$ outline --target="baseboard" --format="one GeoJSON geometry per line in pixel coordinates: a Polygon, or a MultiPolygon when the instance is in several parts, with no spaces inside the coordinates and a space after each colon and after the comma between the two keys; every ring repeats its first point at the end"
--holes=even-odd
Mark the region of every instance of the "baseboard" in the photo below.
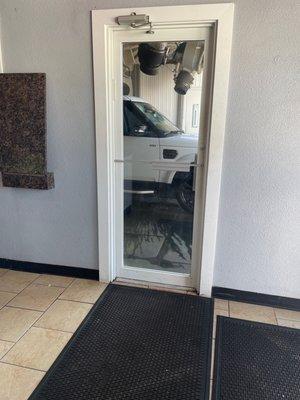
{"type": "Polygon", "coordinates": [[[260,305],[266,306],[270,306],[279,308],[283,308],[296,311],[300,311],[300,299],[278,296],[258,293],[227,288],[219,287],[212,287],[212,296],[216,298],[243,302],[260,305]]]}
{"type": "MultiPolygon", "coordinates": [[[[300,299],[265,294],[220,287],[212,287],[212,297],[228,300],[237,301],[260,305],[287,309],[291,310],[300,311],[300,299]]],[[[3,268],[28,272],[66,276],[89,279],[95,280],[99,280],[99,271],[97,270],[78,267],[73,267],[57,265],[39,263],[24,261],[6,259],[0,258],[0,268],[3,268]]]]}
{"type": "Polygon", "coordinates": [[[82,268],[64,266],[39,263],[23,261],[13,260],[0,258],[0,268],[5,268],[15,270],[37,273],[44,274],[48,274],[66,276],[81,278],[96,280],[100,279],[99,278],[99,272],[98,270],[82,268]]]}

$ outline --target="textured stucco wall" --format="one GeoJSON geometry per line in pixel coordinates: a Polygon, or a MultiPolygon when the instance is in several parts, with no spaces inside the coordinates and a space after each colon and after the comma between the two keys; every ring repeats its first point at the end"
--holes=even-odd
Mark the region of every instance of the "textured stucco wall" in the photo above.
{"type": "MultiPolygon", "coordinates": [[[[214,280],[215,285],[280,295],[300,297],[300,218],[299,209],[300,187],[300,150],[299,145],[300,129],[299,88],[300,8],[297,0],[236,0],[231,77],[225,147],[216,260],[214,280]]],[[[97,221],[96,198],[95,147],[94,137],[90,9],[115,7],[209,3],[214,1],[136,1],[122,0],[111,2],[107,0],[0,0],[1,32],[4,72],[46,72],[48,80],[48,128],[49,170],[56,172],[56,187],[54,191],[40,192],[12,189],[0,189],[0,257],[92,268],[97,266],[97,221]]]]}
{"type": "Polygon", "coordinates": [[[300,297],[300,51],[300,6],[298,1],[249,1],[239,1],[236,8],[227,121],[225,144],[216,259],[214,278],[214,285],[286,296],[300,297]]]}

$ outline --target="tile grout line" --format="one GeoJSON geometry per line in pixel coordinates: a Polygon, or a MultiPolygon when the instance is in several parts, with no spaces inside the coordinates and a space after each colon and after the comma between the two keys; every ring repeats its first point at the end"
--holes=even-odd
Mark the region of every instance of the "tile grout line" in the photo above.
{"type": "MultiPolygon", "coordinates": [[[[60,294],[58,299],[56,300],[70,301],[94,305],[98,300],[101,295],[102,295],[104,290],[105,290],[109,283],[102,282],[100,281],[96,281],[100,284],[101,288],[102,286],[106,286],[104,288],[98,296],[94,302],[87,302],[79,300],[76,300],[60,297],[64,295],[65,290],[69,288],[75,281],[70,285],[70,286],[63,291],[64,292],[60,294]]],[[[76,278],[76,279],[81,280],[80,278],[76,278]]]]}
{"type": "MultiPolygon", "coordinates": [[[[26,330],[22,336],[15,342],[12,341],[11,343],[14,343],[10,349],[9,350],[9,351],[12,350],[19,341],[29,330],[36,321],[34,321],[32,325],[31,324],[27,330],[26,328],[26,330]]],[[[16,295],[12,300],[18,295],[24,291],[27,287],[27,286],[25,287],[18,293],[16,295]]],[[[10,308],[6,305],[0,310],[0,311],[4,309],[4,307],[6,307],[10,308]]],[[[0,360],[2,360],[4,356],[2,356],[0,360]]],[[[7,304],[10,303],[11,300],[7,303],[7,304]]],[[[31,281],[28,286],[32,283],[31,281]]],[[[0,340],[2,340],[1,337],[0,340]]],[[[6,355],[8,352],[5,354],[6,355]]],[[[30,311],[32,311],[31,309],[30,311]]]]}
{"type": "Polygon", "coordinates": [[[5,339],[0,339],[0,343],[1,341],[4,342],[10,343],[14,344],[15,342],[14,341],[10,341],[5,339]]]}
{"type": "Polygon", "coordinates": [[[8,352],[14,347],[17,342],[8,342],[13,344],[12,345],[6,353],[0,357],[0,364],[2,361],[1,360],[5,357],[8,352]]]}
{"type": "MultiPolygon", "coordinates": [[[[66,299],[62,298],[58,298],[58,300],[63,301],[69,301],[79,303],[88,304],[92,305],[95,304],[98,299],[96,299],[96,301],[92,303],[88,302],[81,301],[77,300],[66,299]]],[[[100,294],[99,298],[101,296],[100,294]]]]}
{"type": "Polygon", "coordinates": [[[46,284],[33,282],[34,284],[38,286],[49,287],[59,288],[63,289],[67,289],[69,286],[66,287],[66,286],[55,285],[51,284],[46,284]]]}
{"type": "MultiPolygon", "coordinates": [[[[61,329],[57,329],[45,327],[37,326],[33,325],[31,328],[41,329],[46,330],[55,331],[65,333],[72,334],[72,336],[73,336],[77,329],[76,327],[76,330],[74,332],[62,330],[61,329]]],[[[83,320],[79,323],[78,328],[80,324],[83,320]]]]}
{"type": "MultiPolygon", "coordinates": [[[[29,282],[20,292],[16,293],[17,294],[16,295],[14,298],[9,301],[10,302],[12,300],[18,295],[22,293],[25,289],[33,283],[40,275],[38,277],[34,278],[34,280],[29,282]]],[[[10,291],[0,290],[1,291],[8,293],[15,293],[15,292],[10,291]]],[[[14,272],[18,272],[20,271],[16,271],[14,272]]],[[[21,271],[19,272],[23,272],[25,271],[21,271]]],[[[12,271],[14,271],[13,269],[12,271]]]]}
{"type": "MultiPolygon", "coordinates": [[[[33,322],[19,338],[13,345],[6,354],[8,354],[15,346],[29,331],[35,324],[35,323],[39,321],[44,314],[51,306],[57,299],[57,297],[49,306],[44,312],[43,311],[33,310],[26,310],[29,311],[34,311],[41,312],[42,314],[33,322]]],[[[30,284],[27,286],[19,293],[18,294],[22,293],[30,284]]],[[[21,310],[24,310],[24,308],[12,307],[10,306],[12,308],[17,308],[21,310]]],[[[1,360],[2,360],[4,356],[2,357],[1,357],[0,362],[2,362],[1,360]]],[[[34,281],[30,282],[33,283],[34,281]]],[[[8,307],[10,307],[9,306],[5,306],[8,307]]],[[[64,291],[61,293],[62,294],[64,291]]]]}
{"type": "MultiPolygon", "coordinates": [[[[13,344],[0,358],[0,364],[1,362],[1,361],[11,349],[13,346],[13,344]]],[[[6,342],[9,343],[14,343],[12,342],[6,342]]]]}
{"type": "MultiPolygon", "coordinates": [[[[31,281],[27,286],[23,288],[20,292],[16,293],[16,295],[10,300],[2,307],[1,306],[0,311],[6,307],[12,307],[7,305],[13,300],[20,294],[29,286],[32,285],[30,284],[34,282],[35,281],[31,281]]],[[[14,293],[16,292],[4,292],[7,293],[14,293]]],[[[29,311],[33,311],[35,310],[31,310],[29,311]]],[[[35,279],[37,279],[36,277],[35,279]]],[[[0,339],[1,341],[1,337],[0,339]]]]}
{"type": "MultiPolygon", "coordinates": [[[[12,342],[14,343],[13,345],[6,354],[8,354],[8,352],[10,352],[15,346],[25,335],[33,325],[36,321],[31,325],[30,325],[28,329],[26,329],[26,330],[20,337],[16,342],[12,342]]],[[[4,357],[5,356],[1,357],[0,362],[2,362],[2,360],[4,357]]]]}
{"type": "MultiPolygon", "coordinates": [[[[65,333],[71,334],[70,340],[71,339],[76,331],[75,332],[71,332],[60,330],[35,326],[49,309],[55,302],[59,300],[64,300],[58,298],[65,292],[65,290],[69,287],[65,287],[61,294],[58,295],[53,302],[49,305],[45,311],[26,309],[25,310],[41,312],[42,314],[38,318],[24,333],[17,341],[18,342],[9,342],[14,344],[12,346],[2,357],[1,356],[0,363],[3,363],[17,366],[23,368],[27,368],[22,366],[2,361],[5,356],[11,351],[12,351],[16,344],[28,333],[30,329],[34,328],[39,329],[55,331],[65,333]]],[[[77,301],[73,302],[93,305],[93,303],[85,303],[77,301]]],[[[12,308],[17,308],[23,310],[25,309],[23,308],[10,306],[6,306],[12,308]]],[[[45,371],[26,367],[29,369],[45,372],[45,371]]],[[[64,346],[62,350],[59,353],[56,358],[58,357],[61,352],[66,347],[64,346]]],[[[23,289],[20,293],[27,288],[30,284],[23,289]]],[[[69,286],[76,280],[74,278],[73,282],[71,282],[69,286]]],[[[31,282],[32,283],[35,281],[31,282]]],[[[45,286],[47,285],[42,285],[45,286]]]]}
{"type": "MultiPolygon", "coordinates": [[[[14,306],[10,305],[10,306],[8,305],[16,296],[8,302],[5,306],[6,307],[21,309],[21,310],[34,311],[41,312],[42,314],[38,319],[38,320],[34,322],[34,324],[39,321],[39,320],[43,315],[54,303],[54,302],[58,300],[59,298],[65,291],[68,287],[58,287],[59,288],[64,290],[51,302],[51,304],[44,310],[39,310],[21,307],[14,306]]],[[[49,285],[36,284],[36,285],[49,287],[49,286],[49,285]]],[[[19,293],[17,295],[21,294],[29,285],[19,293]]],[[[38,277],[33,281],[30,283],[34,283],[36,279],[38,279],[41,275],[38,277]]],[[[50,286],[51,287],[56,287],[58,286],[50,286]]],[[[69,286],[73,283],[72,281],[69,286]]],[[[32,324],[31,327],[33,326],[32,324]]],[[[55,276],[57,276],[56,274],[55,276]]]]}
{"type": "MultiPolygon", "coordinates": [[[[64,291],[58,295],[45,310],[40,310],[27,308],[18,306],[10,305],[9,304],[8,302],[6,306],[6,307],[18,309],[30,311],[35,311],[39,312],[44,313],[51,307],[61,294],[63,294],[64,291]]],[[[61,289],[63,289],[62,287],[61,289]]]]}
{"type": "MultiPolygon", "coordinates": [[[[95,303],[98,299],[94,302],[92,303],[85,301],[73,300],[65,298],[66,299],[62,298],[61,297],[71,284],[67,287],[53,286],[50,287],[56,287],[64,290],[53,300],[53,302],[44,310],[39,310],[32,308],[28,308],[17,306],[9,305],[9,304],[14,298],[20,294],[26,289],[29,287],[27,286],[18,293],[17,292],[15,297],[14,297],[5,304],[0,310],[5,307],[10,308],[16,308],[20,310],[35,311],[40,312],[43,314],[47,311],[48,311],[51,306],[57,301],[71,301],[75,303],[89,304],[91,305],[95,304],[95,303]]],[[[36,285],[49,287],[48,285],[36,284],[36,285]]],[[[41,315],[35,323],[38,322],[43,315],[41,315]]],[[[14,291],[9,293],[14,293],[15,295],[14,291]]],[[[0,340],[2,340],[1,337],[0,340]]],[[[32,283],[35,281],[31,282],[32,283]]],[[[5,292],[8,293],[10,292],[5,292]]]]}
{"type": "MultiPolygon", "coordinates": [[[[31,327],[31,328],[33,327],[43,329],[48,329],[50,330],[74,334],[75,332],[66,331],[57,329],[41,327],[35,325],[42,319],[42,318],[46,312],[47,311],[48,311],[53,304],[58,301],[72,301],[70,300],[65,300],[57,298],[51,304],[43,313],[34,323],[31,327]]],[[[77,301],[73,301],[71,302],[82,304],[87,304],[93,306],[93,303],[86,303],[77,301]]]]}
{"type": "MultiPolygon", "coordinates": [[[[35,325],[44,315],[53,304],[58,300],[65,300],[63,299],[59,299],[60,296],[65,292],[67,288],[71,286],[73,282],[77,279],[74,279],[70,284],[68,287],[62,288],[63,289],[62,293],[57,296],[53,302],[49,305],[45,311],[34,310],[30,310],[30,311],[34,311],[41,312],[41,314],[35,322],[31,325],[29,327],[19,339],[15,342],[11,342],[9,343],[13,343],[12,347],[1,357],[0,362],[5,363],[3,359],[9,352],[13,350],[16,344],[28,333],[31,328],[46,329],[48,329],[52,331],[59,331],[57,332],[67,333],[71,334],[71,339],[75,332],[70,332],[52,329],[39,327],[35,326],[35,325]]],[[[21,293],[29,286],[33,283],[40,277],[38,275],[38,277],[29,283],[23,290],[16,294],[17,295],[21,293]]],[[[93,305],[95,303],[87,303],[78,301],[74,301],[75,302],[77,303],[81,303],[93,305]]],[[[21,368],[27,368],[18,365],[12,364],[21,368]]],[[[11,307],[11,308],[15,308],[22,309],[22,308],[15,307],[11,307]]],[[[73,300],[67,300],[67,299],[64,301],[71,301],[73,300]]],[[[61,352],[60,352],[56,358],[58,357],[61,352]]],[[[64,346],[62,350],[61,349],[62,352],[65,346],[64,346]]],[[[10,364],[8,363],[6,362],[6,364],[10,364]]],[[[41,370],[36,370],[39,371],[41,370]]]]}
{"type": "Polygon", "coordinates": [[[275,309],[276,308],[272,307],[275,319],[276,323],[276,325],[279,325],[278,320],[275,309]]]}
{"type": "MultiPolygon", "coordinates": [[[[55,299],[48,308],[44,312],[35,310],[31,310],[25,309],[25,310],[30,311],[34,311],[41,312],[42,314],[41,316],[37,318],[37,320],[33,322],[33,324],[29,326],[29,327],[19,339],[15,342],[12,343],[14,343],[13,345],[5,355],[9,353],[22,338],[28,333],[30,329],[34,327],[37,328],[35,325],[42,317],[44,314],[51,306],[57,299],[55,299]]],[[[2,361],[4,357],[4,356],[2,356],[0,360],[0,362],[4,362],[2,361]]],[[[10,307],[13,308],[18,308],[16,307],[10,307]]],[[[19,309],[24,310],[24,308],[23,309],[19,308],[19,309]]],[[[44,328],[40,328],[41,329],[46,329],[44,328]]],[[[68,333],[70,332],[65,332],[68,333]]]]}
{"type": "Polygon", "coordinates": [[[12,293],[17,295],[23,291],[27,286],[26,287],[21,290],[22,291],[15,293],[17,292],[9,291],[4,289],[0,289],[0,292],[7,293],[12,293]]]}
{"type": "Polygon", "coordinates": [[[67,333],[72,335],[71,338],[75,332],[65,331],[57,329],[49,328],[42,327],[36,326],[33,325],[33,326],[30,327],[32,328],[46,330],[54,331],[63,333],[67,333]]]}
{"type": "Polygon", "coordinates": [[[8,303],[14,299],[18,294],[17,292],[17,294],[13,292],[8,292],[0,291],[1,294],[1,292],[4,293],[10,293],[15,295],[14,297],[9,300],[9,301],[1,306],[0,309],[1,310],[5,307],[6,307],[8,303]]]}
{"type": "Polygon", "coordinates": [[[39,369],[26,366],[27,367],[16,364],[4,361],[1,361],[0,359],[0,364],[3,364],[15,366],[21,368],[23,368],[35,371],[42,372],[45,374],[48,371],[51,366],[46,370],[41,370],[39,369]]]}
{"type": "MultiPolygon", "coordinates": [[[[64,288],[63,292],[59,295],[58,296],[49,306],[45,311],[43,311],[42,315],[37,319],[31,327],[37,327],[36,325],[44,315],[56,301],[71,301],[73,300],[68,300],[60,299],[60,297],[65,291],[68,287],[64,288]]],[[[87,304],[93,305],[95,303],[88,303],[76,301],[74,301],[72,302],[87,304]]],[[[61,332],[71,333],[73,332],[62,331],[61,332]]],[[[75,280],[69,285],[70,286],[75,280]]],[[[46,329],[48,328],[43,328],[46,329]]]]}
{"type": "MultiPolygon", "coordinates": [[[[88,302],[81,301],[77,300],[73,300],[65,298],[60,298],[60,297],[56,300],[65,301],[69,301],[79,303],[87,304],[91,304],[91,305],[95,304],[98,299],[98,297],[95,302],[92,303],[88,302]]],[[[100,294],[99,298],[101,296],[100,294]]]]}
{"type": "Polygon", "coordinates": [[[64,292],[67,288],[64,288],[63,292],[57,296],[53,302],[51,302],[51,304],[43,311],[41,316],[37,319],[31,327],[35,325],[43,316],[50,308],[59,298],[64,292]]]}

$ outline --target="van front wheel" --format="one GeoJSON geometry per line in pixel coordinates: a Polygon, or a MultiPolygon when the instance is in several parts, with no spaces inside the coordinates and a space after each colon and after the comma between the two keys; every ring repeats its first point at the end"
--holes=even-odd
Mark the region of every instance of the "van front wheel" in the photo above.
{"type": "Polygon", "coordinates": [[[193,190],[192,184],[187,180],[185,180],[180,183],[176,189],[176,198],[180,206],[186,211],[190,213],[193,213],[194,209],[195,193],[193,190]]]}

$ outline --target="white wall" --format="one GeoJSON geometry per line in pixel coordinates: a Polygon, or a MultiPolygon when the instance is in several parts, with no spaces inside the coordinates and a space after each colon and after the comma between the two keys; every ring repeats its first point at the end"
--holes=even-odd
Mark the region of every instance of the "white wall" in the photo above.
{"type": "Polygon", "coordinates": [[[21,260],[63,265],[96,268],[98,264],[97,257],[97,232],[95,150],[93,108],[90,11],[92,2],[62,1],[9,1],[0,1],[1,34],[4,72],[46,72],[47,76],[48,170],[54,172],[56,189],[48,191],[0,188],[0,257],[21,260]]]}
{"type": "Polygon", "coordinates": [[[140,74],[140,96],[146,100],[155,107],[172,121],[176,126],[177,124],[178,95],[174,89],[174,76],[171,65],[166,65],[160,69],[158,75],[152,76],[147,75],[141,72],[140,74]]]}
{"type": "Polygon", "coordinates": [[[239,1],[236,8],[229,101],[222,180],[221,198],[214,285],[285,296],[300,297],[300,51],[300,7],[298,1],[239,1]]]}
{"type": "MultiPolygon", "coordinates": [[[[300,41],[298,0],[236,0],[232,64],[218,236],[214,285],[286,296],[300,297],[300,162],[299,55],[300,41]]],[[[46,192],[0,188],[0,257],[93,268],[97,265],[97,232],[95,154],[93,111],[91,43],[89,9],[111,7],[109,0],[0,0],[1,32],[4,72],[46,72],[48,80],[48,116],[49,170],[55,172],[56,190],[46,192]]],[[[137,1],[119,0],[113,2],[113,7],[206,3],[215,1],[169,0],[137,1]]]]}

